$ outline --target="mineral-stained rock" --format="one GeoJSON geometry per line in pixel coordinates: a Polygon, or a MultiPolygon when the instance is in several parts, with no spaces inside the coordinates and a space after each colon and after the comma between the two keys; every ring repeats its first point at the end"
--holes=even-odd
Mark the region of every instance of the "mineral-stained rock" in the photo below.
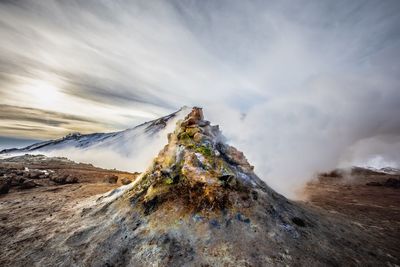
{"type": "Polygon", "coordinates": [[[194,141],[199,143],[203,141],[205,137],[206,136],[202,134],[198,132],[199,133],[194,134],[193,139],[194,141]]]}

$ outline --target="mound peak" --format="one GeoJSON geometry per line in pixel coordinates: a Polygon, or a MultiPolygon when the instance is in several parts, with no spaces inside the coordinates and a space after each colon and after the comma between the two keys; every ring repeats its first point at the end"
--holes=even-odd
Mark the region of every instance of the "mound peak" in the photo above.
{"type": "Polygon", "coordinates": [[[253,167],[248,162],[243,153],[230,146],[223,143],[223,138],[218,126],[212,126],[209,121],[204,120],[202,109],[195,107],[183,120],[178,122],[175,131],[168,135],[168,143],[154,160],[152,165],[142,176],[131,193],[138,197],[145,207],[146,215],[164,202],[172,202],[176,207],[178,202],[188,212],[207,212],[232,208],[234,203],[240,203],[239,198],[249,198],[253,187],[257,187],[261,182],[253,172],[253,167]]]}

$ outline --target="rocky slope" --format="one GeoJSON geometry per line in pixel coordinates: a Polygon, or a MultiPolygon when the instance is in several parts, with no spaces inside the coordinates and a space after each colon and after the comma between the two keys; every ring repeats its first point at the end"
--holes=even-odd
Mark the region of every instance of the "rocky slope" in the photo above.
{"type": "Polygon", "coordinates": [[[40,266],[194,266],[366,266],[399,264],[399,260],[377,250],[361,228],[291,201],[276,193],[255,175],[252,167],[241,152],[226,144],[217,126],[211,126],[209,122],[204,120],[201,109],[195,107],[184,120],[178,121],[175,131],[168,135],[168,144],[162,149],[149,168],[132,183],[114,190],[98,198],[87,199],[74,207],[77,212],[66,221],[62,227],[48,229],[48,235],[39,243],[34,243],[24,250],[10,252],[0,260],[1,265],[29,265],[33,263],[40,266]]]}

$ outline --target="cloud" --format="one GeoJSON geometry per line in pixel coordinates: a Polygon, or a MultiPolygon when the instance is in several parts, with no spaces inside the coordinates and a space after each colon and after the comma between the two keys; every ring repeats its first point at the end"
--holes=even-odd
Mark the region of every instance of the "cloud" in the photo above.
{"type": "MultiPolygon", "coordinates": [[[[273,187],[288,195],[293,188],[302,184],[317,171],[332,168],[344,160],[354,162],[348,155],[349,148],[360,149],[359,143],[370,138],[379,139],[386,135],[399,136],[400,70],[398,59],[400,52],[400,4],[396,1],[336,1],[332,2],[310,1],[254,1],[28,1],[4,2],[0,4],[0,103],[4,105],[30,107],[87,118],[92,121],[78,126],[88,130],[87,123],[105,128],[121,129],[168,113],[185,104],[203,106],[208,117],[220,125],[230,142],[242,149],[255,165],[257,173],[273,187]],[[28,91],[41,89],[34,86],[38,81],[58,90],[58,104],[47,103],[45,108],[40,97],[24,97],[28,91]]],[[[400,158],[390,153],[390,161],[398,162],[400,158]]],[[[58,133],[48,124],[45,129],[53,134],[58,133]]],[[[29,133],[15,130],[22,135],[29,133]]],[[[383,148],[378,154],[386,154],[383,148]]],[[[372,150],[363,150],[367,155],[372,150]]]]}
{"type": "Polygon", "coordinates": [[[91,133],[93,131],[101,131],[105,130],[101,124],[87,118],[63,113],[54,112],[38,109],[5,105],[0,105],[0,119],[3,123],[0,126],[0,131],[7,136],[17,136],[24,137],[29,136],[45,138],[55,138],[68,133],[80,130],[87,133],[91,133]]]}

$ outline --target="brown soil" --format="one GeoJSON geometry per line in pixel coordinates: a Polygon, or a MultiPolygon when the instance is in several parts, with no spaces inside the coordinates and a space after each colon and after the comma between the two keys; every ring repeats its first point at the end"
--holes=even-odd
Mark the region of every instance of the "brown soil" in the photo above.
{"type": "Polygon", "coordinates": [[[399,258],[400,254],[400,188],[395,188],[383,186],[374,186],[366,185],[372,182],[383,184],[390,178],[399,178],[399,175],[375,174],[358,174],[345,177],[327,176],[322,177],[308,184],[305,189],[305,193],[308,199],[307,203],[329,212],[332,216],[341,217],[363,228],[366,233],[370,236],[370,242],[376,245],[377,250],[384,251],[394,257],[399,258]]]}
{"type": "Polygon", "coordinates": [[[61,158],[49,158],[41,157],[40,161],[36,158],[23,156],[12,160],[4,159],[0,161],[0,167],[6,174],[16,170],[22,170],[26,167],[32,170],[43,170],[54,171],[55,174],[64,174],[72,175],[79,178],[78,183],[60,185],[46,178],[32,179],[38,186],[30,189],[23,189],[18,186],[11,187],[9,193],[0,195],[0,245],[1,249],[0,266],[5,266],[2,262],[6,261],[14,255],[16,251],[27,250],[32,246],[37,246],[49,239],[53,234],[63,227],[63,222],[75,214],[79,206],[91,197],[111,190],[117,187],[121,186],[121,181],[123,177],[134,180],[137,174],[112,170],[107,170],[95,167],[89,164],[80,164],[61,158]],[[108,183],[106,178],[111,175],[115,175],[119,177],[117,184],[108,183]]]}

